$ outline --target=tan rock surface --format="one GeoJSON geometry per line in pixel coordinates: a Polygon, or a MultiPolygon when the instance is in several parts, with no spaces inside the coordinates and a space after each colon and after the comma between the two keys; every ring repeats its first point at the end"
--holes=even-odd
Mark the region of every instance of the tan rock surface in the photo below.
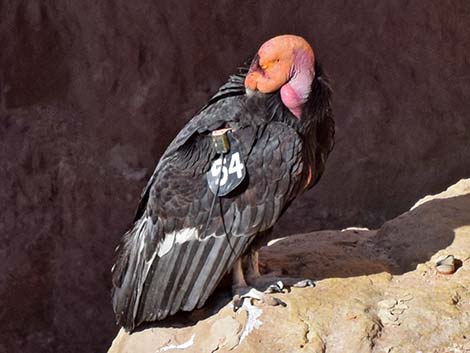
{"type": "Polygon", "coordinates": [[[216,313],[184,327],[164,322],[131,335],[120,331],[108,353],[207,352],[329,352],[384,352],[388,353],[411,352],[470,352],[470,179],[461,181],[440,194],[422,199],[411,210],[386,223],[377,231],[354,229],[342,231],[324,231],[278,239],[262,250],[261,257],[266,272],[277,271],[287,275],[318,279],[316,288],[298,289],[277,296],[287,303],[287,307],[246,306],[234,314],[228,301],[216,313]],[[455,255],[457,271],[450,276],[436,272],[435,263],[448,255],[455,255]]]}

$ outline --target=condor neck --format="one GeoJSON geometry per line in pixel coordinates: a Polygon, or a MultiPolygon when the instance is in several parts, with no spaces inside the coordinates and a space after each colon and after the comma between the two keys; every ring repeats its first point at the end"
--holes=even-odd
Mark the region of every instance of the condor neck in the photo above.
{"type": "Polygon", "coordinates": [[[314,68],[314,60],[312,56],[304,52],[299,52],[296,57],[290,79],[287,83],[283,85],[280,91],[282,100],[285,106],[299,119],[301,118],[303,105],[306,102],[311,91],[311,86],[315,75],[314,68]]]}

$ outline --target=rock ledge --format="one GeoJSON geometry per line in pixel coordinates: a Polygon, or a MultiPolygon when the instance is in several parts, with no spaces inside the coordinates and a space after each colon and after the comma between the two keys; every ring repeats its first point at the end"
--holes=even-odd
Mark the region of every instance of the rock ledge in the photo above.
{"type": "Polygon", "coordinates": [[[274,241],[261,251],[261,262],[266,263],[264,271],[280,271],[289,275],[317,279],[317,287],[309,289],[294,289],[289,293],[279,295],[288,307],[259,307],[247,305],[234,314],[228,302],[215,313],[190,325],[162,324],[130,335],[120,330],[108,353],[207,352],[355,352],[435,352],[470,352],[470,178],[459,182],[440,194],[423,198],[409,211],[386,223],[378,231],[355,228],[338,231],[324,231],[292,236],[274,241]],[[452,254],[456,259],[456,273],[445,276],[436,271],[435,262],[452,254]]]}

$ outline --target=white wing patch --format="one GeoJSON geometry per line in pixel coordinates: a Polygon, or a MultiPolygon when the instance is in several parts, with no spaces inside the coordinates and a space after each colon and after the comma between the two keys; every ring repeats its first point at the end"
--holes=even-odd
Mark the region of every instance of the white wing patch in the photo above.
{"type": "Polygon", "coordinates": [[[161,257],[168,253],[171,249],[176,243],[181,244],[188,241],[198,239],[198,232],[196,228],[184,228],[184,229],[166,234],[164,238],[160,243],[158,251],[158,256],[161,257]]]}
{"type": "MultiPolygon", "coordinates": [[[[169,252],[175,244],[181,244],[190,241],[196,240],[200,242],[205,242],[212,238],[218,238],[228,236],[224,233],[219,234],[213,233],[209,234],[205,236],[201,239],[201,235],[196,228],[185,228],[178,231],[175,231],[165,234],[164,238],[160,241],[158,250],[157,254],[160,258],[169,252]]],[[[236,216],[233,222],[235,223],[240,222],[241,213],[235,203],[230,206],[230,211],[236,214],[236,216]]],[[[231,232],[229,236],[233,236],[237,237],[250,235],[243,233],[235,233],[231,232]]],[[[257,220],[261,221],[260,216],[257,216],[257,220]]],[[[145,220],[151,224],[152,224],[151,220],[145,220]]]]}

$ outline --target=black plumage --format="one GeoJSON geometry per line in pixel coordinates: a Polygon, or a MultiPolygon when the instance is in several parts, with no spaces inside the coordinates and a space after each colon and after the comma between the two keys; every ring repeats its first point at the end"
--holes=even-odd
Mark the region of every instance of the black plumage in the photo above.
{"type": "Polygon", "coordinates": [[[142,322],[160,320],[181,310],[188,311],[201,307],[233,264],[244,252],[257,234],[271,228],[295,197],[318,182],[323,172],[327,157],[333,147],[334,125],[330,105],[331,90],[321,66],[315,63],[315,77],[300,120],[283,105],[279,91],[271,94],[257,93],[249,97],[245,93],[244,81],[247,71],[246,67],[230,78],[209,101],[207,105],[181,130],[161,158],[142,195],[132,229],[126,233],[117,251],[116,263],[113,269],[113,305],[118,324],[131,331],[142,322]],[[208,188],[206,174],[217,155],[211,140],[211,131],[230,127],[232,136],[238,140],[248,175],[240,186],[224,197],[216,197],[208,188]]]}

